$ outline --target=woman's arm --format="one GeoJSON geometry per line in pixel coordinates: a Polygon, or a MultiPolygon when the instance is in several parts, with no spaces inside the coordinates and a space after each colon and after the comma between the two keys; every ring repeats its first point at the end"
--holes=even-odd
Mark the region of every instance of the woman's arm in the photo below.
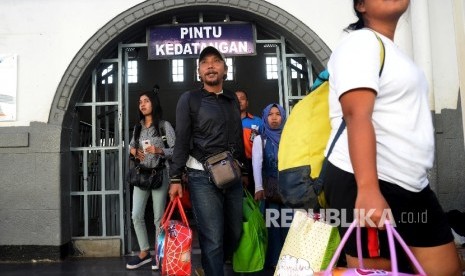
{"type": "Polygon", "coordinates": [[[382,228],[385,224],[380,224],[383,212],[390,208],[381,193],[379,188],[376,157],[376,137],[372,120],[372,116],[376,95],[372,89],[358,88],[344,93],[340,98],[343,114],[347,127],[348,142],[350,158],[353,168],[358,190],[355,206],[355,210],[361,210],[358,215],[361,223],[368,223],[364,226],[382,228]]]}

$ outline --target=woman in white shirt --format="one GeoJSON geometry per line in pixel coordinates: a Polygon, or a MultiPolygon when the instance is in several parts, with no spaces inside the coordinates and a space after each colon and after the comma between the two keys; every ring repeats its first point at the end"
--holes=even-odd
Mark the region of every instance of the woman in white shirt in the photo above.
{"type": "MultiPolygon", "coordinates": [[[[428,104],[428,90],[426,78],[420,68],[394,44],[393,40],[398,20],[409,6],[409,0],[354,0],[354,8],[359,20],[347,28],[352,31],[332,53],[328,66],[330,77],[330,117],[334,135],[343,117],[346,123],[346,129],[338,140],[330,157],[324,188],[329,207],[346,212],[349,223],[354,217],[354,209],[364,213],[364,217],[357,215],[362,225],[366,226],[363,231],[363,254],[366,267],[390,270],[389,251],[387,247],[385,231],[380,231],[373,236],[366,228],[384,230],[384,219],[390,219],[406,242],[428,275],[460,275],[460,268],[452,236],[443,211],[429,185],[426,172],[432,167],[434,158],[434,133],[431,115],[428,104]],[[385,49],[384,65],[380,56],[381,47],[374,32],[381,38],[385,49]]],[[[346,245],[345,249],[348,267],[358,267],[355,236],[346,245]]],[[[339,227],[341,234],[345,233],[346,227],[339,227]]]]}

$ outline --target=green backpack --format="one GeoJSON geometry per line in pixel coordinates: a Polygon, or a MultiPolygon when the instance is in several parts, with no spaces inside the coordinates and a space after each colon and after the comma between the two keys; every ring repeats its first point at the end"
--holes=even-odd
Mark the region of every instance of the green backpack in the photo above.
{"type": "MultiPolygon", "coordinates": [[[[322,191],[323,179],[325,174],[326,160],[324,153],[331,132],[331,128],[329,114],[329,74],[327,70],[323,70],[319,75],[312,87],[310,93],[306,96],[294,106],[284,126],[279,146],[278,155],[278,170],[279,192],[281,194],[284,204],[293,208],[314,208],[318,202],[320,207],[325,207],[326,205],[322,191]]],[[[384,64],[385,54],[384,44],[377,34],[375,33],[381,47],[380,53],[381,67],[378,75],[381,76],[384,64]]],[[[345,122],[343,119],[336,135],[331,144],[327,155],[329,156],[337,140],[345,128],[345,122]]]]}

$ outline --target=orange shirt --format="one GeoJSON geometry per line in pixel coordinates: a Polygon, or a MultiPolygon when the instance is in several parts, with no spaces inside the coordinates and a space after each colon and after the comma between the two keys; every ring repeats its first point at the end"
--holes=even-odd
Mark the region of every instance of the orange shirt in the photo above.
{"type": "Polygon", "coordinates": [[[252,153],[252,148],[253,140],[259,129],[262,125],[262,121],[260,117],[252,115],[253,114],[247,113],[246,112],[246,117],[242,118],[243,135],[245,154],[247,159],[251,159],[252,153]]]}

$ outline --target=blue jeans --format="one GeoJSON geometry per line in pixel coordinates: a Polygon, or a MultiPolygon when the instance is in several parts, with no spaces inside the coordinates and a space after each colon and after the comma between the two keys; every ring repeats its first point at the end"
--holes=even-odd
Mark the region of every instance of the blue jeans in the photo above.
{"type": "Polygon", "coordinates": [[[231,187],[225,190],[218,189],[210,180],[208,173],[204,171],[189,169],[188,173],[189,187],[193,210],[193,214],[196,222],[199,236],[199,241],[202,254],[201,259],[203,269],[206,276],[219,276],[224,275],[223,266],[224,262],[224,258],[230,256],[236,248],[240,239],[242,230],[242,185],[240,181],[231,187]],[[228,242],[226,248],[224,242],[228,242]]]}
{"type": "Polygon", "coordinates": [[[163,183],[161,187],[157,189],[151,190],[142,190],[138,187],[134,187],[133,195],[133,199],[132,218],[137,239],[141,251],[146,251],[150,248],[145,220],[145,211],[148,199],[151,194],[153,205],[152,203],[154,218],[154,223],[156,231],[155,236],[158,232],[161,221],[164,211],[166,203],[167,197],[167,193],[169,182],[169,176],[166,167],[163,172],[163,183]]]}
{"type": "MultiPolygon", "coordinates": [[[[265,268],[273,268],[277,265],[281,251],[283,247],[286,237],[290,228],[285,225],[275,225],[271,222],[269,227],[267,227],[268,233],[268,246],[265,264],[265,268]]],[[[269,210],[275,210],[281,215],[281,211],[286,208],[284,205],[270,202],[265,202],[264,207],[269,210]]],[[[282,223],[290,223],[291,221],[282,222],[280,217],[279,222],[282,223]]]]}

